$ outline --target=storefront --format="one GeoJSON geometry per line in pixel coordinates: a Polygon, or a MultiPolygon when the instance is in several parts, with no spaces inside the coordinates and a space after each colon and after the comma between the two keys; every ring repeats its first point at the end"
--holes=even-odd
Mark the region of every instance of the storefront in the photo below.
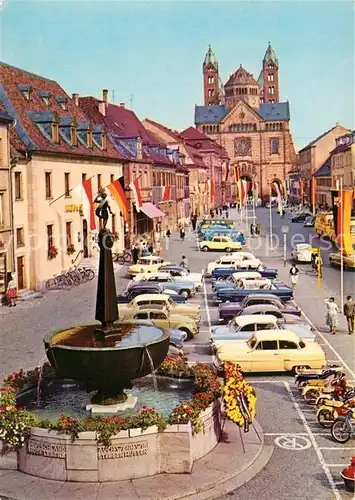
{"type": "Polygon", "coordinates": [[[135,236],[142,235],[152,234],[156,229],[157,224],[161,228],[161,218],[166,216],[166,214],[153,204],[148,202],[142,204],[141,211],[137,212],[134,206],[134,229],[133,240],[135,236]]]}

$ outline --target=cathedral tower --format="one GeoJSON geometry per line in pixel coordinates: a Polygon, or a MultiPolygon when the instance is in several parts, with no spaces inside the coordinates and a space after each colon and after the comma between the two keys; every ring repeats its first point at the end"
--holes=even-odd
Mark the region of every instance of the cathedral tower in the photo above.
{"type": "Polygon", "coordinates": [[[203,65],[203,76],[204,98],[204,105],[216,105],[220,104],[219,74],[218,63],[215,55],[210,46],[205,57],[203,65]]]}
{"type": "Polygon", "coordinates": [[[262,70],[258,80],[258,84],[260,88],[260,94],[261,102],[270,103],[275,103],[279,102],[279,63],[276,54],[271,45],[270,41],[263,60],[262,70]]]}

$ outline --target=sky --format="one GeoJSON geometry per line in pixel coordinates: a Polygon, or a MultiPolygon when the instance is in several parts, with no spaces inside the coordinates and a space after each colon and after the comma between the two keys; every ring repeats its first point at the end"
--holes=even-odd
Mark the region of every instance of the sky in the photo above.
{"type": "Polygon", "coordinates": [[[2,61],[55,80],[70,94],[101,96],[103,87],[109,89],[109,98],[116,103],[125,102],[142,119],[147,117],[179,131],[193,124],[195,104],[203,104],[202,81],[202,63],[210,43],[218,59],[221,77],[224,82],[241,64],[257,78],[261,68],[262,60],[269,40],[275,50],[280,63],[280,100],[290,102],[293,139],[298,150],[337,122],[349,128],[354,128],[354,0],[315,1],[301,0],[262,1],[164,0],[157,1],[85,0],[0,0],[0,53],[2,61]]]}

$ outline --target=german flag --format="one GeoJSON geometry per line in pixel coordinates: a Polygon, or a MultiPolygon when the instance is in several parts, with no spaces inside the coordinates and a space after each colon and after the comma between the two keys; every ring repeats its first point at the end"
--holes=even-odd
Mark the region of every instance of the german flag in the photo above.
{"type": "Polygon", "coordinates": [[[332,197],[333,219],[335,232],[338,244],[344,255],[352,255],[354,252],[352,246],[352,237],[350,232],[351,214],[353,198],[353,190],[331,190],[332,197]]]}
{"type": "Polygon", "coordinates": [[[122,215],[126,222],[127,220],[128,222],[128,214],[129,204],[119,179],[117,179],[108,185],[107,188],[110,192],[112,196],[115,200],[119,207],[122,215]]]}

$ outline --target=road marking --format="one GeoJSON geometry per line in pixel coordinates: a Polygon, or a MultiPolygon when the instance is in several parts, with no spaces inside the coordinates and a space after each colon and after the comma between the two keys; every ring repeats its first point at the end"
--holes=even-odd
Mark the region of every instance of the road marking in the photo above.
{"type": "Polygon", "coordinates": [[[252,384],[267,384],[280,383],[284,384],[282,383],[289,382],[286,380],[269,380],[271,381],[265,380],[251,380],[252,384]]]}
{"type": "Polygon", "coordinates": [[[324,335],[320,332],[319,331],[308,317],[302,310],[301,313],[308,322],[312,328],[313,328],[323,341],[330,349],[337,358],[337,360],[335,361],[328,360],[328,363],[341,362],[342,364],[348,371],[355,380],[355,375],[354,371],[352,371],[348,365],[339,354],[336,350],[329,342],[324,335]]]}
{"type": "Polygon", "coordinates": [[[350,464],[348,463],[344,463],[346,464],[324,464],[328,467],[346,467],[350,464]]]}
{"type": "Polygon", "coordinates": [[[351,450],[353,451],[355,449],[352,447],[320,447],[321,450],[351,450]]]}
{"type": "Polygon", "coordinates": [[[325,462],[324,458],[308,423],[306,418],[297,402],[291,389],[289,383],[285,382],[285,387],[294,406],[302,422],[315,451],[320,464],[327,478],[331,488],[336,500],[342,500],[340,493],[335,483],[332,475],[330,471],[325,462]]]}
{"type": "Polygon", "coordinates": [[[299,451],[307,449],[312,446],[310,440],[305,437],[299,436],[285,435],[281,435],[274,440],[275,444],[281,448],[294,451],[299,451]]]}
{"type": "Polygon", "coordinates": [[[308,436],[308,433],[297,432],[295,433],[284,433],[281,432],[277,433],[264,433],[264,436],[308,436]]]}

